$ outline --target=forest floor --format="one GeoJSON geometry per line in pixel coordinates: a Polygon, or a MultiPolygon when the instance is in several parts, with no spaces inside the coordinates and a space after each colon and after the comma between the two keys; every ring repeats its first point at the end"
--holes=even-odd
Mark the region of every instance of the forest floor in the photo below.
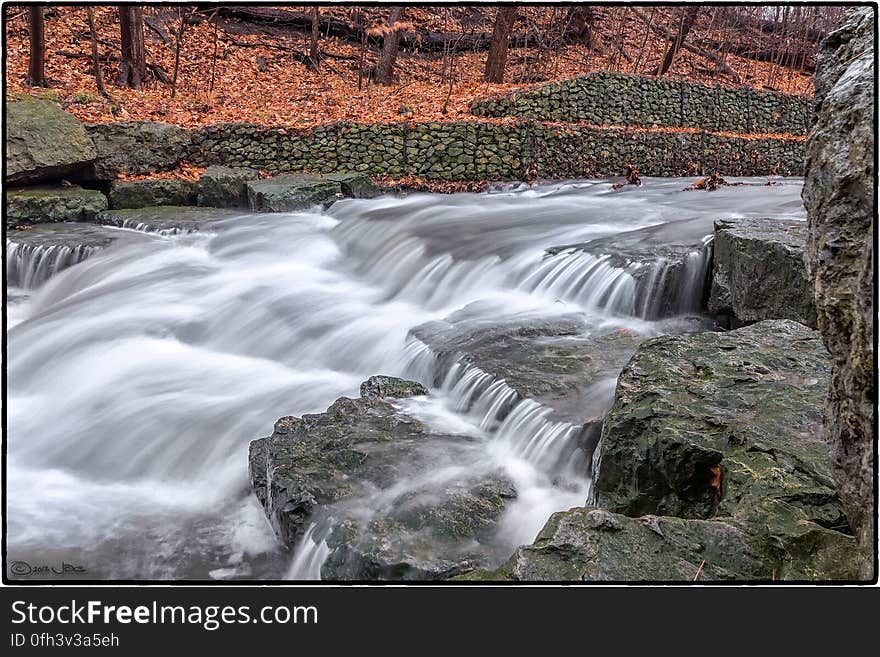
{"type": "MultiPolygon", "coordinates": [[[[598,6],[600,27],[592,49],[580,44],[509,49],[505,85],[482,82],[486,52],[461,52],[452,57],[439,53],[400,52],[396,66],[397,78],[392,86],[375,85],[360,72],[377,61],[377,50],[322,35],[319,48],[327,54],[319,71],[312,71],[294,56],[308,53],[308,32],[229,19],[207,20],[184,27],[175,97],[169,84],[152,79],[141,91],[117,87],[119,28],[116,7],[94,7],[101,70],[112,101],[98,95],[90,57],[90,37],[85,7],[57,7],[47,10],[46,24],[48,89],[36,89],[25,85],[28,61],[28,23],[25,9],[6,5],[6,92],[49,96],[83,121],[154,120],[191,127],[223,122],[247,121],[268,125],[308,127],[335,121],[448,121],[470,119],[469,107],[473,99],[602,70],[646,73],[656,66],[669,42],[646,29],[644,22],[633,16],[613,22],[616,7],[598,6]],[[601,36],[607,32],[624,45],[623,50],[601,36]]],[[[787,93],[812,94],[812,76],[794,69],[726,54],[725,63],[738,74],[738,82],[787,93]]],[[[467,29],[492,32],[491,12],[479,7],[448,6],[441,8],[407,7],[406,19],[414,29],[453,31],[467,29]]],[[[178,9],[172,7],[148,7],[147,17],[160,31],[145,27],[147,62],[173,76],[178,9]]],[[[669,75],[707,82],[733,83],[713,72],[714,63],[688,51],[680,51],[669,75]]],[[[523,8],[519,21],[532,30],[546,19],[548,8],[523,8]]],[[[356,6],[321,7],[322,15],[352,22],[356,6]]],[[[388,9],[376,6],[364,8],[371,25],[380,26],[388,9]]],[[[308,12],[305,7],[285,7],[308,12]]]]}

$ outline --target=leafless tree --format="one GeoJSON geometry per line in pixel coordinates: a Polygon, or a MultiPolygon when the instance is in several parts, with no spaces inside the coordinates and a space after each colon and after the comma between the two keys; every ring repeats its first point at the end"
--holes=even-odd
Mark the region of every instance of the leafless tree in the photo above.
{"type": "Polygon", "coordinates": [[[26,80],[27,84],[35,86],[47,86],[45,75],[45,56],[46,52],[45,41],[44,10],[42,5],[31,5],[28,10],[29,22],[29,58],[28,75],[26,80]]]}
{"type": "Polygon", "coordinates": [[[388,26],[385,32],[383,44],[378,64],[376,68],[375,79],[379,84],[388,85],[393,84],[394,72],[394,66],[397,58],[400,27],[399,23],[401,22],[404,12],[404,6],[392,6],[389,13],[388,26]]]}
{"type": "Polygon", "coordinates": [[[518,5],[506,5],[498,7],[489,53],[487,58],[484,79],[491,83],[503,83],[509,39],[518,10],[518,5]]]}
{"type": "Polygon", "coordinates": [[[140,89],[146,80],[146,65],[143,18],[143,6],[124,5],[119,7],[119,13],[121,37],[121,56],[119,76],[117,81],[120,86],[140,89]]]}
{"type": "Polygon", "coordinates": [[[700,9],[700,5],[691,5],[682,9],[680,13],[680,23],[678,32],[676,38],[670,45],[657,71],[657,76],[662,76],[666,74],[671,66],[677,54],[684,43],[686,38],[698,16],[700,9]]]}

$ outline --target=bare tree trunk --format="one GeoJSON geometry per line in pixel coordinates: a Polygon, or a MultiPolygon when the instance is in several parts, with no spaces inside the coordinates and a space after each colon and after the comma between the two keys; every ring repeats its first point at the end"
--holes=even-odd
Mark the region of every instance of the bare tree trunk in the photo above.
{"type": "Polygon", "coordinates": [[[117,81],[120,86],[141,89],[142,85],[146,80],[146,67],[143,22],[143,6],[119,6],[119,12],[121,36],[121,52],[120,73],[117,81]]]}
{"type": "Polygon", "coordinates": [[[97,41],[94,20],[93,10],[92,6],[87,6],[87,16],[89,27],[91,50],[91,54],[96,86],[100,95],[110,100],[112,100],[103,83],[98,54],[97,41]]]}
{"type": "Polygon", "coordinates": [[[309,59],[311,66],[314,70],[319,70],[320,66],[319,39],[319,9],[316,5],[312,10],[311,36],[309,54],[309,59]]]}
{"type": "Polygon", "coordinates": [[[31,5],[28,10],[29,16],[30,46],[28,75],[26,79],[27,84],[35,86],[46,86],[45,71],[45,35],[43,7],[31,5]]]}
{"type": "Polygon", "coordinates": [[[171,98],[175,98],[179,71],[180,58],[180,54],[186,22],[182,7],[178,7],[179,19],[178,29],[175,34],[175,56],[172,81],[171,98]]]}
{"type": "Polygon", "coordinates": [[[376,70],[375,80],[380,84],[387,85],[392,84],[394,75],[394,67],[398,51],[399,31],[398,24],[402,18],[404,11],[404,6],[392,6],[390,10],[388,24],[389,32],[385,37],[379,61],[376,70]]]}
{"type": "Polygon", "coordinates": [[[681,21],[678,33],[675,39],[670,45],[658,70],[656,75],[661,76],[665,75],[671,66],[677,53],[681,48],[697,17],[700,9],[700,5],[692,5],[682,10],[681,21]]]}
{"type": "Polygon", "coordinates": [[[519,6],[502,6],[498,8],[489,53],[487,59],[484,79],[487,82],[499,84],[503,82],[509,39],[519,6]]]}

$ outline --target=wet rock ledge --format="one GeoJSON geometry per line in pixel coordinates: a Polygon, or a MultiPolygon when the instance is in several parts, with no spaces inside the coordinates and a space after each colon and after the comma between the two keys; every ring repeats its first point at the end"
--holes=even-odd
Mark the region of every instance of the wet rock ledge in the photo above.
{"type": "Polygon", "coordinates": [[[472,438],[432,433],[423,424],[397,407],[399,400],[428,393],[419,383],[377,375],[362,384],[359,399],[340,398],[321,414],[282,418],[276,422],[273,435],[250,443],[249,472],[252,486],[279,538],[292,549],[301,541],[323,542],[327,557],[320,572],[323,579],[441,579],[486,565],[494,557],[483,541],[491,537],[507,501],[517,496],[512,483],[493,469],[469,468],[466,474],[453,466],[474,461],[468,451],[472,438]],[[416,485],[405,490],[395,490],[394,485],[406,478],[416,478],[416,485]],[[443,477],[447,465],[451,474],[443,477]]]}
{"type": "Polygon", "coordinates": [[[698,577],[704,580],[850,580],[859,577],[853,558],[855,543],[834,482],[822,428],[822,403],[828,387],[828,356],[817,332],[791,320],[765,321],[727,333],[707,333],[657,338],[643,342],[620,376],[615,403],[606,419],[594,465],[596,476],[590,505],[554,514],[532,545],[520,547],[499,570],[467,573],[464,579],[688,581],[698,577]]]}

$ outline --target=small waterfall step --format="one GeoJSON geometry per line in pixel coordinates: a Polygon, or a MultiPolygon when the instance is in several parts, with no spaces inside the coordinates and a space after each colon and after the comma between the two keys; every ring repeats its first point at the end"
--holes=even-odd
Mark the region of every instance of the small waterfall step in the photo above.
{"type": "Polygon", "coordinates": [[[84,260],[103,250],[119,239],[130,239],[126,232],[107,227],[81,223],[45,223],[22,229],[8,230],[6,241],[6,281],[9,286],[31,289],[39,287],[55,274],[84,260]]]}
{"type": "Polygon", "coordinates": [[[561,300],[583,303],[585,294],[590,297],[588,305],[603,307],[613,312],[650,320],[704,310],[708,296],[712,250],[713,221],[705,216],[651,226],[581,243],[547,248],[544,264],[522,283],[525,288],[558,295],[561,300]]]}
{"type": "Polygon", "coordinates": [[[109,210],[99,213],[95,221],[100,224],[167,235],[197,232],[214,226],[222,221],[243,216],[247,211],[240,209],[225,209],[209,207],[185,206],[153,206],[141,208],[109,210]]]}
{"type": "Polygon", "coordinates": [[[551,409],[553,420],[583,425],[601,418],[610,406],[617,375],[646,336],[620,325],[589,325],[584,314],[572,313],[552,317],[523,314],[500,317],[487,313],[480,302],[474,302],[442,321],[433,321],[414,328],[410,334],[426,345],[438,359],[434,384],[457,386],[464,397],[463,404],[473,404],[481,394],[503,390],[494,380],[503,380],[515,398],[497,406],[499,422],[515,401],[530,399],[551,409]],[[465,380],[463,369],[472,365],[468,375],[472,381],[465,380]],[[484,372],[486,381],[475,375],[476,371],[484,372]],[[455,382],[449,381],[450,377],[459,379],[455,382]]]}

